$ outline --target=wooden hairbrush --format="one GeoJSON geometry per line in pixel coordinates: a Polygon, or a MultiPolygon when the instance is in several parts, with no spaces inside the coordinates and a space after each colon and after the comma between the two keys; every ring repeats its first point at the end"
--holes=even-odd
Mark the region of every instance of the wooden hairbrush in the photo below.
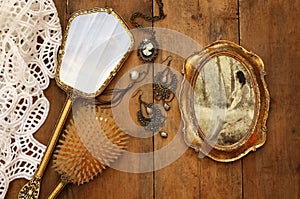
{"type": "Polygon", "coordinates": [[[80,185],[91,180],[119,157],[127,146],[128,138],[127,134],[120,129],[116,124],[111,111],[98,107],[84,106],[79,108],[79,109],[73,117],[67,124],[61,139],[56,148],[54,155],[53,165],[55,170],[61,175],[61,180],[49,197],[50,198],[56,198],[65,185],[70,182],[75,184],[80,185]]]}

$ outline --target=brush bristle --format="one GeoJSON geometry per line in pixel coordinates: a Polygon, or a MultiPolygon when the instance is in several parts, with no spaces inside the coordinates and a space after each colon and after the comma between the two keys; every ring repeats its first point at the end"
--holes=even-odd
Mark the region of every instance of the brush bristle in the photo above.
{"type": "Polygon", "coordinates": [[[54,154],[54,161],[53,161],[55,170],[60,174],[65,176],[73,183],[80,185],[91,180],[99,173],[113,162],[120,156],[122,152],[127,146],[127,134],[122,131],[116,124],[110,111],[97,107],[96,110],[91,106],[84,106],[73,116],[74,118],[69,121],[54,154]]]}

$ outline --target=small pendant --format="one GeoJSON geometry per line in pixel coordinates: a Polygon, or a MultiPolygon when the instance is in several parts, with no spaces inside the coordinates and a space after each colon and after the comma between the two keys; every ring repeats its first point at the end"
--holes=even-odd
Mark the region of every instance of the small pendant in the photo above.
{"type": "Polygon", "coordinates": [[[142,41],[139,45],[138,50],[138,56],[145,62],[153,62],[156,58],[158,55],[158,44],[155,38],[147,38],[143,40],[142,41]]]}

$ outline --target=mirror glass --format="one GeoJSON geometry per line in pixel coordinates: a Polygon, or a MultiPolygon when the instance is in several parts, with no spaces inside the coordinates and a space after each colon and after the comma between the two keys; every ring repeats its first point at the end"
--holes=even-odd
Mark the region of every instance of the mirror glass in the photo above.
{"type": "Polygon", "coordinates": [[[236,143],[243,138],[248,131],[254,118],[255,98],[253,84],[249,73],[240,61],[230,56],[221,55],[214,57],[204,64],[199,73],[195,83],[194,107],[196,118],[201,129],[206,138],[218,145],[225,146],[231,145],[236,143]]]}
{"type": "Polygon", "coordinates": [[[97,92],[108,78],[110,78],[124,57],[124,56],[131,48],[133,41],[133,39],[127,27],[117,15],[113,12],[99,11],[101,12],[95,12],[80,14],[73,19],[69,28],[62,59],[59,74],[59,80],[64,84],[86,94],[92,94],[97,92]]]}

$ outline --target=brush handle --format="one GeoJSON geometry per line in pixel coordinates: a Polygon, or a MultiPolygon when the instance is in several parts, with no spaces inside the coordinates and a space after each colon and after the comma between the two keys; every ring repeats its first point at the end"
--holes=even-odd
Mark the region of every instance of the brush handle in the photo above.
{"type": "Polygon", "coordinates": [[[42,160],[37,170],[33,179],[23,186],[19,193],[18,199],[32,198],[35,199],[39,197],[40,184],[46,168],[51,157],[56,144],[59,138],[61,132],[63,128],[65,122],[68,116],[70,110],[72,106],[72,101],[69,95],[65,103],[64,108],[61,113],[60,117],[57,123],[52,137],[49,143],[42,160]]]}
{"type": "Polygon", "coordinates": [[[51,159],[52,154],[58,140],[61,132],[64,126],[66,120],[68,116],[70,110],[72,106],[72,101],[70,97],[68,97],[65,103],[64,107],[62,111],[59,119],[57,123],[52,137],[49,143],[45,153],[38,169],[35,174],[35,178],[36,177],[42,178],[43,175],[50,159],[51,159]]]}
{"type": "Polygon", "coordinates": [[[56,187],[49,196],[48,199],[53,199],[57,198],[57,197],[63,189],[69,182],[69,181],[64,178],[63,179],[63,175],[60,181],[57,185],[56,187]]]}

